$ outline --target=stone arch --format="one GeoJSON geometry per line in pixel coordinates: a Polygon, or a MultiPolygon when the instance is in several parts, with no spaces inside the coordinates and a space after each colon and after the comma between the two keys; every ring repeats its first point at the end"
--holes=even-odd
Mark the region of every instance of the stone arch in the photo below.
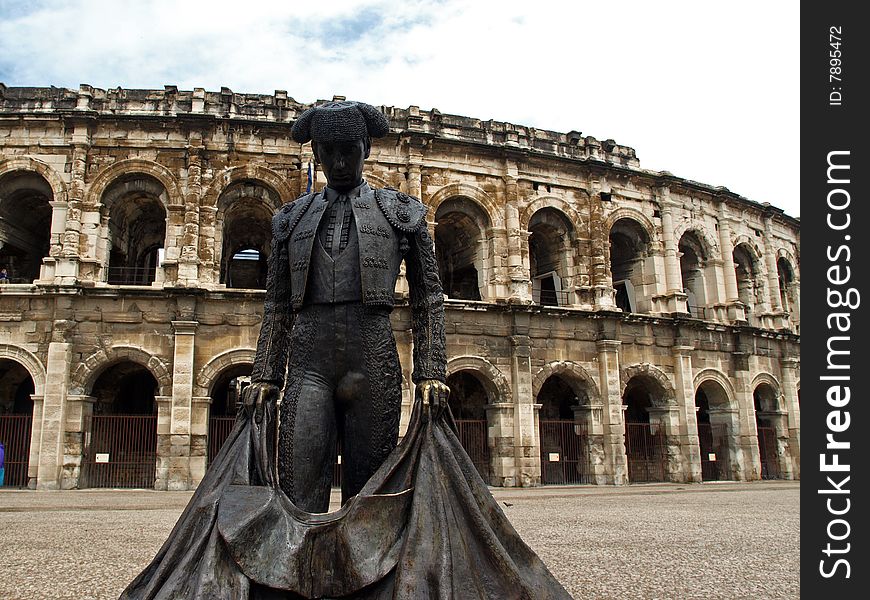
{"type": "Polygon", "coordinates": [[[636,209],[625,207],[621,207],[608,214],[605,220],[604,231],[608,233],[612,230],[614,224],[621,219],[629,219],[637,222],[640,227],[645,231],[651,243],[657,239],[656,232],[657,230],[653,222],[644,214],[640,211],[636,209]]]}
{"type": "Polygon", "coordinates": [[[228,368],[233,366],[247,364],[253,364],[256,353],[256,349],[246,348],[240,348],[223,352],[211,358],[199,371],[195,381],[195,385],[200,388],[197,395],[204,397],[210,397],[214,385],[222,372],[228,368]]]}
{"type": "Polygon", "coordinates": [[[798,267],[799,263],[797,259],[793,253],[788,249],[784,247],[781,247],[776,250],[776,257],[777,261],[780,259],[785,259],[790,265],[795,276],[796,281],[800,279],[798,272],[798,267]]]}
{"type": "Polygon", "coordinates": [[[162,184],[167,196],[163,207],[168,210],[170,206],[183,206],[184,200],[179,183],[174,175],[165,167],[156,162],[135,158],[118,161],[100,171],[92,182],[86,195],[86,205],[97,207],[102,205],[104,194],[115,181],[121,177],[129,175],[142,174],[152,177],[162,184]]]}
{"type": "Polygon", "coordinates": [[[460,356],[449,359],[446,369],[446,375],[449,376],[461,371],[468,371],[481,375],[480,380],[490,397],[497,399],[499,403],[513,403],[510,386],[501,371],[494,365],[484,358],[473,356],[460,356]]]}
{"type": "Polygon", "coordinates": [[[713,381],[720,385],[725,391],[728,401],[729,407],[736,407],[736,393],[732,383],[726,375],[717,369],[707,368],[697,373],[693,381],[693,387],[696,392],[705,381],[713,381]]]}
{"type": "Polygon", "coordinates": [[[752,378],[752,382],[748,387],[754,392],[757,387],[763,383],[768,384],[776,393],[778,397],[782,396],[782,387],[779,383],[778,379],[769,373],[760,373],[752,378]]]}
{"type": "Polygon", "coordinates": [[[172,396],[172,380],[170,367],[167,361],[137,346],[117,345],[106,349],[98,350],[83,360],[70,376],[69,393],[73,395],[88,395],[97,379],[105,370],[113,365],[125,360],[137,363],[148,369],[158,382],[158,396],[172,396]]]}
{"type": "Polygon", "coordinates": [[[35,172],[45,179],[51,188],[54,201],[66,202],[68,200],[67,191],[67,186],[55,170],[46,164],[38,160],[28,157],[17,157],[0,161],[0,178],[10,173],[21,171],[35,172]]]}
{"type": "Polygon", "coordinates": [[[46,377],[45,368],[37,356],[21,347],[9,344],[0,344],[0,359],[7,359],[15,362],[19,364],[29,373],[34,385],[34,396],[40,396],[44,395],[46,377]]]}
{"type": "Polygon", "coordinates": [[[491,227],[504,227],[503,212],[493,198],[485,191],[479,187],[465,183],[454,183],[446,185],[424,200],[425,204],[431,207],[431,214],[435,215],[439,206],[445,201],[457,197],[465,197],[477,204],[488,215],[491,227]]]}
{"type": "Polygon", "coordinates": [[[653,387],[658,389],[651,390],[651,399],[654,406],[672,406],[676,405],[676,397],[675,390],[668,376],[660,369],[649,363],[644,363],[625,367],[620,371],[620,395],[624,396],[628,384],[632,378],[639,377],[655,383],[653,387]]]}
{"type": "Polygon", "coordinates": [[[732,251],[739,246],[743,246],[748,248],[754,260],[761,262],[763,258],[763,254],[761,250],[754,240],[744,233],[733,238],[732,251]]]}
{"type": "Polygon", "coordinates": [[[365,171],[363,177],[364,180],[373,188],[383,188],[391,185],[384,179],[380,177],[369,171],[365,171]]]}
{"type": "Polygon", "coordinates": [[[674,232],[674,239],[675,243],[679,243],[683,235],[687,233],[693,233],[695,238],[699,243],[705,255],[705,260],[709,261],[710,259],[717,258],[721,256],[719,245],[715,240],[715,236],[711,235],[707,227],[702,223],[692,220],[683,220],[675,225],[674,232]]]}
{"type": "Polygon", "coordinates": [[[274,171],[261,165],[249,164],[246,165],[228,168],[217,174],[202,197],[201,206],[206,207],[217,207],[217,202],[224,190],[238,181],[251,180],[262,184],[276,192],[280,201],[279,206],[291,201],[295,200],[296,196],[284,178],[274,171]]]}
{"type": "Polygon", "coordinates": [[[520,229],[524,231],[528,230],[530,221],[535,213],[544,208],[549,208],[562,212],[567,222],[571,224],[573,232],[578,231],[582,225],[582,218],[569,202],[555,196],[543,196],[534,200],[528,204],[519,213],[520,229]]]}
{"type": "Polygon", "coordinates": [[[598,385],[595,380],[584,367],[572,361],[553,361],[543,366],[534,376],[532,382],[532,398],[537,398],[542,386],[551,375],[562,375],[571,385],[577,384],[581,385],[586,393],[587,400],[590,405],[600,404],[600,397],[598,385]]]}

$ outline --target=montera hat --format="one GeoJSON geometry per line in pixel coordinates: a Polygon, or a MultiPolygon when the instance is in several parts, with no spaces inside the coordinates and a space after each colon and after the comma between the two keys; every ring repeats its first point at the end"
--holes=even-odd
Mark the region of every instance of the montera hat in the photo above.
{"type": "Polygon", "coordinates": [[[290,136],[299,143],[305,143],[311,140],[327,142],[352,141],[369,137],[383,137],[389,130],[389,121],[378,109],[366,103],[350,101],[334,101],[307,109],[299,117],[292,127],[290,136]]]}

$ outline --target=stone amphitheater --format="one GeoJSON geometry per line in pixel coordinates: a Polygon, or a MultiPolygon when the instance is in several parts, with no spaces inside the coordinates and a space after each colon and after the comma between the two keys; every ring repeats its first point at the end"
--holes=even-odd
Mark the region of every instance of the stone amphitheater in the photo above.
{"type": "MultiPolygon", "coordinates": [[[[643,170],[633,148],[573,131],[562,133],[420,109],[384,107],[392,131],[374,144],[364,177],[374,186],[390,186],[422,199],[427,206],[445,295],[451,402],[460,437],[483,477],[496,486],[800,478],[799,220],[772,206],[663,171],[643,170]]],[[[288,136],[293,121],[308,106],[280,91],[267,95],[166,87],[162,90],[7,87],[0,82],[0,265],[9,276],[0,286],[0,441],[5,445],[6,485],[46,489],[128,487],[185,490],[196,486],[232,424],[239,395],[249,380],[261,316],[272,213],[307,190],[313,155],[288,136]]],[[[400,276],[392,320],[403,366],[403,424],[410,413],[411,336],[406,284],[400,276]]],[[[326,181],[314,166],[313,185],[319,189],[326,181]]]]}

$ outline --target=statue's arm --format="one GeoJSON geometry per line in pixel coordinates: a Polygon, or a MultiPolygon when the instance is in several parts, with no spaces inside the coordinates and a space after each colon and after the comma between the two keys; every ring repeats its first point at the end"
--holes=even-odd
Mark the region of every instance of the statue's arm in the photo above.
{"type": "Polygon", "coordinates": [[[269,383],[280,389],[284,381],[289,349],[289,336],[294,317],[290,300],[291,287],[287,246],[285,240],[273,235],[272,251],[269,258],[263,319],[258,340],[252,375],[252,383],[269,383]]]}
{"type": "Polygon", "coordinates": [[[446,382],[446,342],[445,335],[443,291],[439,277],[433,242],[424,220],[420,227],[409,235],[409,249],[406,255],[406,274],[409,286],[412,318],[413,344],[413,367],[412,380],[416,385],[426,381],[446,382]]]}

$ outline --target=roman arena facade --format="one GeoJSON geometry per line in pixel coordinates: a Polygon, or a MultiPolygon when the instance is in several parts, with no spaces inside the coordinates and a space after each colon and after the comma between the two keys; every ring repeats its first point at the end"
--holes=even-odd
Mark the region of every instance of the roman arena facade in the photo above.
{"type": "MultiPolygon", "coordinates": [[[[615,484],[648,481],[698,482],[714,479],[800,478],[800,273],[799,222],[779,209],[716,187],[642,168],[633,148],[573,131],[562,133],[411,108],[381,107],[392,123],[388,137],[375,141],[365,176],[373,186],[391,186],[425,202],[445,293],[451,403],[463,444],[489,484],[503,486],[574,483],[615,484]]],[[[239,395],[250,372],[262,313],[271,215],[306,191],[311,150],[290,140],[290,126],[306,106],[279,90],[272,95],[177,90],[24,88],[0,86],[0,265],[11,279],[0,285],[0,440],[6,447],[6,484],[36,488],[131,487],[183,490],[197,485],[232,423],[239,395]]],[[[411,410],[411,336],[406,284],[400,277],[393,323],[404,371],[403,423],[411,410]]],[[[314,186],[325,183],[315,169],[314,186]]]]}

